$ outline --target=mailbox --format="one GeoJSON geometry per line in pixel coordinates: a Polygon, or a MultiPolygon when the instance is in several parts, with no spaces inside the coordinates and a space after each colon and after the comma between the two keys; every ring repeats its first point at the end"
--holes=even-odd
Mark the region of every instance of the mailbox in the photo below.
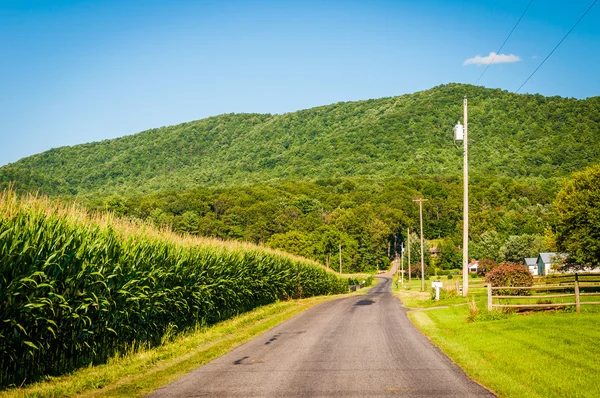
{"type": "Polygon", "coordinates": [[[433,281],[432,284],[432,288],[436,289],[435,290],[435,300],[439,300],[439,293],[440,289],[443,285],[444,284],[440,281],[433,281]]]}

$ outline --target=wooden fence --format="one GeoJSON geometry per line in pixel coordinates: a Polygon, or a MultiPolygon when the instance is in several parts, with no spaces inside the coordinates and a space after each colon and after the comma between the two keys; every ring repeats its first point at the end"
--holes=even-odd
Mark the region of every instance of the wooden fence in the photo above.
{"type": "Polygon", "coordinates": [[[574,306],[579,314],[581,305],[599,305],[600,301],[587,301],[586,297],[600,297],[600,274],[589,274],[579,275],[575,273],[544,278],[544,280],[536,280],[537,285],[529,287],[498,287],[487,284],[488,310],[496,308],[511,308],[519,310],[551,308],[558,308],[563,307],[574,306]],[[511,295],[502,293],[512,290],[517,290],[528,291],[534,294],[526,295],[511,295]],[[521,300],[525,301],[538,300],[536,303],[514,304],[508,302],[514,300],[521,300]],[[558,292],[553,294],[535,294],[535,293],[544,291],[549,292],[558,292]],[[504,303],[494,303],[494,299],[507,301],[504,303]],[[494,295],[494,291],[499,291],[500,294],[494,295]],[[566,299],[573,297],[574,301],[566,299]],[[573,293],[565,293],[568,291],[573,291],[573,293]],[[559,302],[553,301],[560,298],[559,302]]]}

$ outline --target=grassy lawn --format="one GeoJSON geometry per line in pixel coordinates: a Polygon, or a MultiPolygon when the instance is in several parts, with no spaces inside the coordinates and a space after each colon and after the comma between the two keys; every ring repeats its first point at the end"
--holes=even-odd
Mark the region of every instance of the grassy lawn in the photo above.
{"type": "MultiPolygon", "coordinates": [[[[460,304],[465,305],[468,300],[459,294],[455,294],[456,279],[449,279],[445,276],[440,277],[431,277],[430,280],[425,280],[425,290],[421,293],[421,283],[420,279],[413,279],[409,282],[405,280],[405,287],[403,288],[398,284],[396,279],[394,279],[393,289],[393,293],[401,298],[404,306],[408,308],[429,308],[439,306],[457,305],[460,304]],[[442,296],[440,301],[431,300],[432,294],[431,282],[435,280],[439,280],[443,282],[445,288],[451,291],[451,295],[442,296]]],[[[486,289],[481,287],[485,283],[483,279],[476,278],[470,280],[471,285],[470,289],[471,294],[470,301],[474,296],[477,302],[486,300],[486,289]]]]}
{"type": "MultiPolygon", "coordinates": [[[[50,377],[46,380],[20,389],[13,389],[0,392],[0,398],[15,397],[66,397],[70,396],[91,397],[141,397],[226,353],[267,331],[275,326],[307,309],[325,301],[348,296],[349,295],[334,295],[279,302],[262,307],[209,327],[196,330],[176,337],[173,341],[152,349],[148,349],[110,360],[107,364],[81,369],[70,374],[58,377],[50,377]]],[[[372,286],[360,290],[351,294],[363,294],[379,281],[374,279],[372,286]]]]}
{"type": "MultiPolygon", "coordinates": [[[[497,320],[480,320],[468,323],[469,306],[459,304],[467,302],[463,297],[453,297],[436,302],[430,299],[430,294],[418,296],[420,285],[419,281],[415,288],[412,284],[410,290],[398,289],[397,293],[407,306],[424,308],[438,306],[449,307],[410,311],[409,317],[415,325],[475,380],[493,390],[501,397],[598,397],[600,389],[600,347],[597,343],[600,337],[600,306],[583,306],[580,314],[562,311],[544,312],[522,315],[513,314],[497,320]]],[[[485,318],[487,305],[485,296],[478,296],[476,301],[481,315],[485,318]]]]}

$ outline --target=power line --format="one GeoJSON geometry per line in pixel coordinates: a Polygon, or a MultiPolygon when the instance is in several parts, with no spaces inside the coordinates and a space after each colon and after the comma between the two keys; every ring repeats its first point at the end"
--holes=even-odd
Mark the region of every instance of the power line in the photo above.
{"type": "Polygon", "coordinates": [[[516,28],[519,24],[523,17],[525,15],[533,1],[534,0],[530,0],[530,1],[518,20],[504,41],[498,50],[488,64],[482,73],[476,81],[475,84],[476,85],[486,72],[491,64],[492,64],[496,57],[500,52],[516,28]]]}
{"type": "Polygon", "coordinates": [[[588,8],[572,27],[558,43],[554,48],[531,74],[521,85],[516,91],[517,94],[520,90],[530,79],[540,68],[546,61],[554,52],[566,38],[586,15],[596,3],[599,0],[594,0],[588,8]]]}

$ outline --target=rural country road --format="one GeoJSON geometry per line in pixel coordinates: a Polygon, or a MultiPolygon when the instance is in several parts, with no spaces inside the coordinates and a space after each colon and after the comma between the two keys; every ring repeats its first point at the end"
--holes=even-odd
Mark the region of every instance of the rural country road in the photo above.
{"type": "Polygon", "coordinates": [[[195,370],[178,380],[156,391],[150,397],[343,397],[422,397],[431,396],[454,397],[494,397],[491,393],[471,380],[411,324],[399,300],[391,294],[391,278],[384,277],[367,295],[358,295],[323,303],[306,311],[225,355],[195,370]]]}

